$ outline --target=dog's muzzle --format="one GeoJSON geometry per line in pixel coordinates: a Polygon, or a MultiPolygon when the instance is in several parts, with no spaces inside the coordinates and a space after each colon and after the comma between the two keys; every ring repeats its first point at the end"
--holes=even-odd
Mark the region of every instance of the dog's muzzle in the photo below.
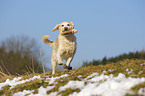
{"type": "Polygon", "coordinates": [[[68,27],[64,27],[64,31],[68,31],[70,29],[68,27]]]}
{"type": "Polygon", "coordinates": [[[66,36],[70,34],[71,32],[68,27],[64,27],[64,32],[63,30],[62,35],[65,35],[66,36]]]}

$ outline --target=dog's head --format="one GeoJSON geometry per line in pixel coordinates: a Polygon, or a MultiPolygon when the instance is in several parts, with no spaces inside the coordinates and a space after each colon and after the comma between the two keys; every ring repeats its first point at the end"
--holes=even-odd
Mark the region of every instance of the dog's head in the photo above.
{"type": "Polygon", "coordinates": [[[63,34],[66,32],[64,31],[69,31],[73,29],[74,27],[74,26],[73,22],[63,22],[61,23],[56,25],[52,31],[56,31],[57,30],[61,33],[59,34],[65,35],[69,34],[67,33],[68,34],[63,34]]]}

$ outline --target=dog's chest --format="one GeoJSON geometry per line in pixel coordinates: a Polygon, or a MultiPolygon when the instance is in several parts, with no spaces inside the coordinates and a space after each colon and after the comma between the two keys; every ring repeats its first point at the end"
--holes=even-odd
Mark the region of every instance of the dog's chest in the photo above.
{"type": "Polygon", "coordinates": [[[76,38],[77,37],[73,36],[69,38],[61,38],[60,45],[60,51],[62,55],[70,55],[74,54],[74,53],[76,49],[76,38]]]}

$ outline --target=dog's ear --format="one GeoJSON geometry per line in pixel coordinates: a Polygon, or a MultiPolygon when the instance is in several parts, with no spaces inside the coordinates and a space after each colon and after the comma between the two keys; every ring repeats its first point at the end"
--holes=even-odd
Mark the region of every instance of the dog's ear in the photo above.
{"type": "Polygon", "coordinates": [[[74,24],[75,23],[71,22],[70,23],[72,27],[73,28],[74,28],[74,24]]]}
{"type": "Polygon", "coordinates": [[[58,29],[60,25],[58,23],[53,29],[52,31],[54,31],[58,30],[58,29]]]}

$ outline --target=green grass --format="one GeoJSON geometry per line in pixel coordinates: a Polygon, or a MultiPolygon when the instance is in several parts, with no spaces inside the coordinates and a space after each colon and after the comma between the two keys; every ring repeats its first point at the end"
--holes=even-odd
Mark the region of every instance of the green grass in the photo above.
{"type": "MultiPolygon", "coordinates": [[[[23,84],[18,85],[11,89],[9,88],[12,87],[8,85],[4,86],[2,90],[0,90],[0,95],[4,95],[5,94],[7,96],[12,95],[10,94],[25,90],[34,90],[34,92],[32,93],[37,94],[38,92],[38,90],[36,90],[42,86],[45,88],[48,86],[55,86],[55,87],[48,91],[47,90],[47,94],[50,94],[52,92],[58,92],[58,96],[60,93],[62,96],[66,96],[74,92],[80,92],[80,89],[71,89],[69,88],[63,91],[59,92],[59,90],[60,86],[64,86],[66,84],[71,80],[76,80],[81,81],[81,79],[77,77],[80,75],[83,76],[80,78],[85,78],[95,72],[99,73],[100,75],[105,69],[106,73],[104,74],[108,75],[113,74],[114,76],[118,76],[119,73],[122,73],[126,75],[126,77],[130,77],[137,78],[145,77],[145,65],[141,66],[140,64],[141,64],[145,63],[145,60],[131,59],[133,60],[126,59],[125,60],[119,61],[116,63],[109,63],[105,65],[91,66],[83,67],[76,69],[73,70],[68,72],[58,72],[53,76],[55,77],[60,76],[64,74],[68,74],[70,76],[58,79],[57,79],[54,81],[58,83],[56,84],[50,84],[47,82],[43,82],[46,81],[46,77],[52,77],[51,72],[49,72],[45,73],[45,76],[42,72],[42,74],[30,74],[29,76],[27,75],[23,75],[21,80],[24,80],[33,77],[35,75],[40,75],[42,79],[42,80],[35,79],[35,80],[27,82],[23,84]],[[128,75],[128,70],[127,72],[126,69],[129,69],[129,72],[132,68],[133,72],[129,74],[128,75]],[[113,70],[114,71],[109,71],[109,70],[113,70]]],[[[138,96],[138,94],[137,93],[140,88],[145,88],[145,83],[141,83],[143,84],[136,85],[130,89],[136,93],[136,96],[138,96]]],[[[6,79],[7,78],[0,80],[0,82],[4,82],[6,79]]],[[[15,77],[13,76],[7,76],[11,79],[15,77]]],[[[126,94],[127,96],[131,96],[130,94],[126,94]]]]}

